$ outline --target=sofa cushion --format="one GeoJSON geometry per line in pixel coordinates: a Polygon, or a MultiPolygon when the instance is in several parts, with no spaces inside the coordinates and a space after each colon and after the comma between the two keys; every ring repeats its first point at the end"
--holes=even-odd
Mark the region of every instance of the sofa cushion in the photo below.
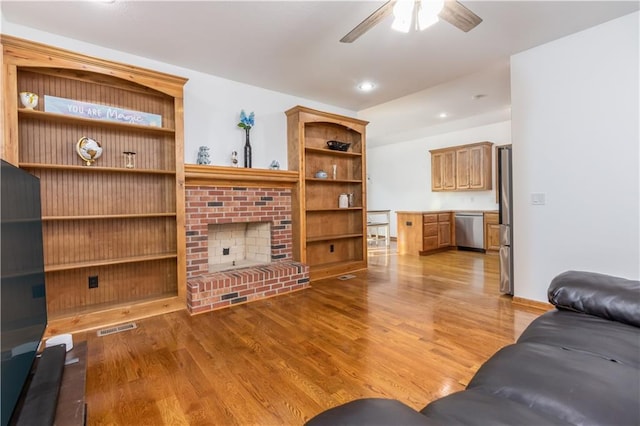
{"type": "Polygon", "coordinates": [[[434,401],[420,411],[424,415],[435,423],[441,425],[493,426],[534,425],[571,425],[568,422],[531,409],[526,405],[518,402],[476,389],[458,392],[434,401]]]}
{"type": "Polygon", "coordinates": [[[468,389],[483,391],[527,405],[533,410],[574,424],[589,425],[640,425],[640,377],[638,369],[583,353],[537,343],[519,343],[501,349],[481,367],[469,384],[468,389]]]}
{"type": "Polygon", "coordinates": [[[360,425],[364,426],[387,425],[404,425],[408,426],[419,425],[423,426],[428,425],[434,425],[424,416],[410,407],[400,402],[395,400],[375,398],[367,398],[353,401],[330,409],[319,414],[308,421],[305,426],[335,426],[360,425]]]}
{"type": "Polygon", "coordinates": [[[568,311],[561,311],[555,310],[546,313],[533,321],[518,339],[518,343],[542,343],[575,351],[581,351],[602,358],[631,366],[635,368],[640,368],[640,328],[590,315],[568,311]]]}
{"type": "Polygon", "coordinates": [[[553,304],[558,308],[584,313],[640,327],[640,281],[636,281],[597,273],[578,271],[569,271],[559,275],[553,279],[548,289],[549,302],[553,304]]]}

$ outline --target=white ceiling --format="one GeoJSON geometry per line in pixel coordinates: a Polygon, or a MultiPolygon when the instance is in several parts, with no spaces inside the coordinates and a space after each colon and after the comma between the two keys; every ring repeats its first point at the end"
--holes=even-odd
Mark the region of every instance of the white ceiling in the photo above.
{"type": "Polygon", "coordinates": [[[403,34],[390,30],[391,18],[387,18],[352,44],[342,44],[338,40],[385,1],[117,1],[111,4],[87,1],[63,2],[5,1],[1,3],[3,18],[7,21],[241,82],[361,112],[364,119],[392,109],[399,120],[415,121],[419,116],[422,128],[442,123],[437,116],[443,110],[451,115],[445,120],[456,120],[497,110],[506,110],[510,104],[508,63],[510,55],[635,11],[639,9],[639,1],[483,1],[463,0],[462,3],[482,18],[483,22],[467,34],[443,21],[422,32],[403,34]],[[355,86],[364,79],[373,80],[377,85],[373,93],[359,93],[355,86]],[[470,97],[477,94],[488,95],[475,101],[470,97]]]}

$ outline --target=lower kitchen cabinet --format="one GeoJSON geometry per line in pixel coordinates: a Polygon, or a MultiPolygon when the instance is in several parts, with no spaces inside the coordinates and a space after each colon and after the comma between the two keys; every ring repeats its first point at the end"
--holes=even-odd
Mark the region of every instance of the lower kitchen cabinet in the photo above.
{"type": "Polygon", "coordinates": [[[452,212],[397,212],[397,230],[398,253],[403,254],[422,255],[441,250],[450,248],[454,239],[454,230],[452,218],[452,212]]]}
{"type": "Polygon", "coordinates": [[[484,212],[484,225],[485,235],[484,246],[485,250],[490,251],[498,251],[500,248],[500,243],[499,234],[500,228],[499,221],[499,217],[498,213],[492,212],[484,212]]]}

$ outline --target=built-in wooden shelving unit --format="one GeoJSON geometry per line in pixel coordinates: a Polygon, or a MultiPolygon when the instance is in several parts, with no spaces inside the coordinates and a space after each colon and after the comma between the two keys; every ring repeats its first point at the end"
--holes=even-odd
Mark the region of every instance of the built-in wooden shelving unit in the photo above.
{"type": "Polygon", "coordinates": [[[184,245],[183,87],[186,79],[87,56],[2,35],[3,64],[2,68],[4,143],[0,152],[3,158],[41,178],[43,229],[48,313],[51,321],[100,310],[101,326],[110,322],[109,308],[130,310],[138,302],[147,308],[155,299],[163,306],[177,306],[168,299],[184,300],[186,285],[184,245]],[[45,111],[45,95],[162,116],[162,127],[157,127],[88,118],[45,111]],[[82,136],[94,139],[102,143],[103,155],[88,167],[77,155],[75,145],[82,136]],[[39,102],[34,110],[23,108],[17,94],[23,90],[39,94],[39,102]],[[136,152],[135,167],[126,169],[123,152],[136,152]],[[88,288],[89,276],[98,276],[98,288],[88,288]]]}
{"type": "Polygon", "coordinates": [[[367,268],[366,214],[365,161],[365,135],[366,121],[298,106],[287,111],[288,123],[288,160],[289,168],[299,173],[299,189],[294,197],[293,208],[294,258],[310,266],[310,278],[314,280],[367,268]],[[348,151],[329,150],[327,146],[329,139],[350,143],[348,151]],[[347,208],[339,208],[338,199],[342,193],[353,194],[354,204],[347,208]],[[315,173],[321,170],[328,174],[328,178],[317,178],[315,173]],[[334,180],[333,171],[334,164],[337,172],[334,180]]]}

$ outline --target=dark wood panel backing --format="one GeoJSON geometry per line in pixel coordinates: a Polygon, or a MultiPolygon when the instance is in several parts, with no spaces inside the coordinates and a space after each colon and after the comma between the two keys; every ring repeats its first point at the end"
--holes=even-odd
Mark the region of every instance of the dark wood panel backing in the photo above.
{"type": "Polygon", "coordinates": [[[331,263],[349,261],[357,261],[363,259],[362,237],[357,238],[341,239],[310,243],[307,246],[309,262],[309,266],[320,266],[331,263]],[[333,245],[333,251],[330,250],[333,245]]]}
{"type": "Polygon", "coordinates": [[[165,259],[153,261],[115,265],[104,267],[93,267],[46,273],[47,289],[47,307],[49,316],[62,315],[81,312],[88,309],[122,303],[131,303],[142,300],[167,296],[176,295],[177,268],[175,259],[165,259]],[[99,281],[99,287],[92,289],[88,289],[88,276],[98,275],[99,281]]]}
{"type": "Polygon", "coordinates": [[[304,137],[306,147],[323,148],[327,148],[327,141],[334,140],[350,143],[349,152],[353,152],[362,153],[362,135],[354,130],[338,124],[322,122],[317,123],[305,123],[304,137]]]}
{"type": "Polygon", "coordinates": [[[331,235],[348,234],[352,233],[356,230],[362,229],[362,215],[360,210],[350,210],[346,211],[312,212],[307,212],[306,218],[307,226],[307,238],[321,237],[325,235],[331,235]]]}
{"type": "Polygon", "coordinates": [[[73,100],[123,108],[136,111],[162,115],[162,126],[171,129],[175,128],[175,124],[173,98],[147,88],[138,88],[130,83],[127,88],[118,87],[116,80],[88,73],[84,73],[85,79],[74,78],[73,74],[60,72],[53,72],[45,68],[40,72],[20,70],[18,74],[18,92],[25,91],[30,91],[40,95],[40,100],[36,109],[44,111],[45,95],[60,97],[73,100]],[[99,78],[100,83],[95,82],[99,78]]]}
{"type": "Polygon", "coordinates": [[[125,168],[123,151],[131,151],[136,152],[135,169],[149,169],[175,171],[175,147],[172,134],[167,136],[93,126],[40,120],[33,118],[24,118],[19,121],[19,136],[20,140],[19,157],[21,163],[39,163],[75,166],[84,165],[84,161],[79,157],[76,151],[76,144],[84,136],[98,141],[102,145],[103,153],[95,162],[95,166],[125,168]]]}
{"type": "Polygon", "coordinates": [[[307,209],[339,208],[339,195],[345,193],[350,193],[354,194],[354,207],[362,207],[362,186],[358,183],[353,183],[343,182],[337,183],[315,182],[308,182],[305,189],[305,193],[307,209]]]}
{"type": "Polygon", "coordinates": [[[155,218],[142,218],[120,219],[61,221],[50,221],[44,222],[43,233],[45,243],[45,265],[61,265],[80,262],[102,261],[128,257],[172,253],[176,253],[176,230],[175,217],[157,217],[155,218]]]}
{"type": "Polygon", "coordinates": [[[176,209],[175,191],[172,190],[175,184],[175,177],[171,175],[157,175],[78,171],[70,170],[28,169],[29,172],[40,178],[42,199],[42,216],[108,215],[117,214],[174,213],[176,209]]]}

